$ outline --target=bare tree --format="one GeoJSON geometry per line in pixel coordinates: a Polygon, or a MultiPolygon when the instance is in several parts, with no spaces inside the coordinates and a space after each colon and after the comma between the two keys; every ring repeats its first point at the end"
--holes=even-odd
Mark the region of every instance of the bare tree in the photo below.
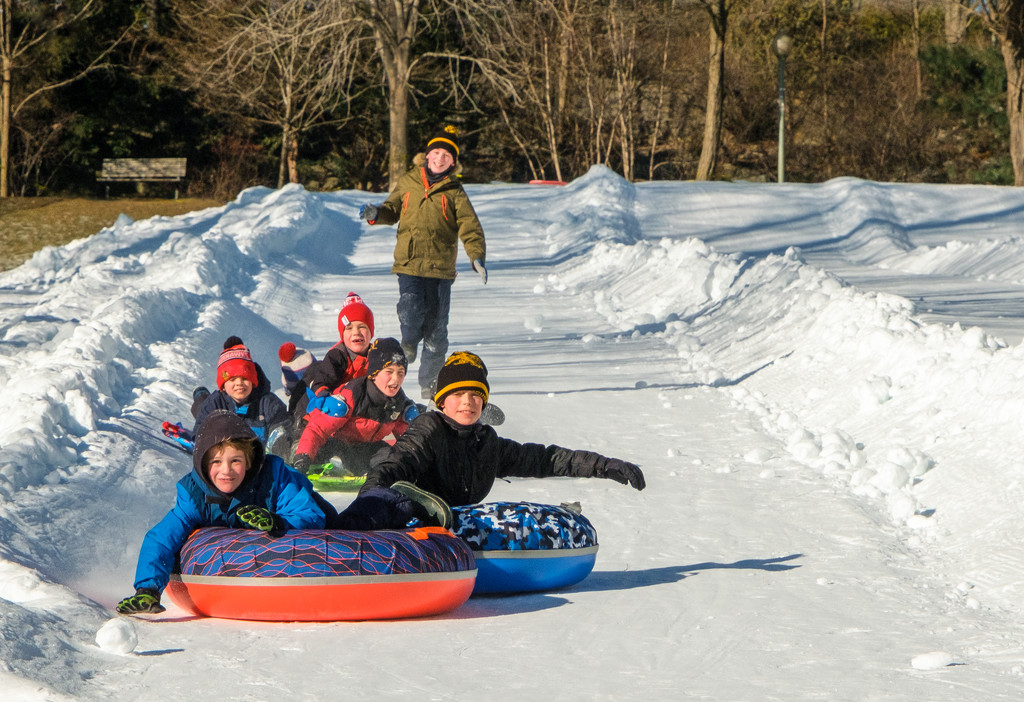
{"type": "Polygon", "coordinates": [[[714,173],[721,141],[722,113],[724,90],[725,50],[729,15],[738,0],[694,0],[706,12],[710,20],[708,82],[703,143],[696,175],[696,180],[709,180],[714,173]]]}
{"type": "Polygon", "coordinates": [[[662,77],[657,80],[657,87],[656,98],[653,108],[654,116],[654,123],[650,132],[650,154],[648,164],[648,180],[653,180],[656,166],[656,157],[658,149],[658,142],[662,129],[663,118],[665,110],[667,86],[664,77],[667,72],[671,41],[671,26],[667,21],[664,25],[665,34],[661,52],[660,70],[655,74],[662,77]]]}
{"type": "MultiPolygon", "coordinates": [[[[642,126],[640,116],[641,91],[646,81],[645,71],[646,67],[641,45],[641,34],[643,30],[640,10],[635,2],[623,7],[615,0],[610,0],[605,8],[596,31],[590,33],[591,41],[597,42],[608,55],[607,70],[610,75],[605,78],[604,71],[598,71],[596,75],[606,94],[604,102],[609,105],[610,126],[605,154],[601,158],[599,141],[595,146],[599,157],[595,162],[608,163],[611,150],[617,141],[623,177],[630,181],[634,179],[635,159],[642,126]]],[[[600,135],[595,124],[591,130],[600,135]]]]}
{"type": "Polygon", "coordinates": [[[181,34],[171,46],[175,70],[208,108],[279,128],[281,135],[278,188],[288,182],[298,182],[298,152],[300,136],[314,126],[343,123],[351,118],[347,109],[355,93],[355,79],[362,65],[360,58],[364,43],[354,4],[346,0],[283,0],[271,3],[254,0],[226,0],[215,4],[198,0],[181,0],[177,6],[181,34]]]}
{"type": "Polygon", "coordinates": [[[962,0],[962,4],[974,10],[997,42],[1002,54],[1007,76],[1007,114],[1010,130],[1010,152],[1016,186],[1024,186],[1024,0],[962,0]]]}
{"type": "Polygon", "coordinates": [[[589,15],[589,3],[582,0],[538,0],[529,2],[502,0],[479,0],[471,13],[464,6],[460,15],[466,36],[473,48],[474,61],[492,88],[501,118],[526,159],[534,178],[543,178],[548,163],[555,178],[562,181],[566,174],[562,153],[571,88],[575,83],[572,67],[580,62],[577,32],[585,16],[589,15]]]}
{"type": "Polygon", "coordinates": [[[100,9],[99,0],[86,0],[69,9],[62,3],[46,4],[13,0],[0,0],[0,198],[8,198],[10,186],[11,134],[14,122],[26,106],[48,93],[77,81],[94,71],[110,67],[109,58],[114,49],[128,37],[134,27],[128,27],[117,37],[105,45],[89,63],[60,78],[36,80],[28,84],[16,94],[14,88],[14,75],[22,68],[32,63],[34,53],[43,50],[48,42],[65,30],[94,16],[100,9]]]}
{"type": "Polygon", "coordinates": [[[413,45],[420,31],[422,0],[371,0],[363,3],[364,15],[372,32],[388,86],[389,126],[389,157],[388,161],[389,189],[393,188],[408,165],[408,118],[412,71],[414,63],[413,45]]]}

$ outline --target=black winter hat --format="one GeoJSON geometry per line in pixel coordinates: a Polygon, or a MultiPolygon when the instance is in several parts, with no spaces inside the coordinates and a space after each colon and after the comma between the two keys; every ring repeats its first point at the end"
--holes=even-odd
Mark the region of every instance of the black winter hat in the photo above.
{"type": "Polygon", "coordinates": [[[407,358],[400,344],[396,339],[389,337],[374,339],[369,348],[367,355],[367,375],[372,380],[378,372],[391,365],[401,365],[404,369],[408,367],[407,358]]]}
{"type": "Polygon", "coordinates": [[[431,138],[427,143],[425,153],[429,153],[431,150],[439,148],[446,150],[450,153],[454,161],[458,161],[460,151],[457,142],[458,132],[457,128],[452,125],[447,125],[442,131],[431,138]]]}
{"type": "Polygon", "coordinates": [[[437,377],[436,390],[434,397],[434,402],[438,407],[442,406],[444,398],[449,394],[458,390],[470,390],[481,396],[485,403],[489,400],[489,385],[487,379],[487,369],[481,358],[475,354],[468,352],[455,352],[449,356],[437,377]]]}

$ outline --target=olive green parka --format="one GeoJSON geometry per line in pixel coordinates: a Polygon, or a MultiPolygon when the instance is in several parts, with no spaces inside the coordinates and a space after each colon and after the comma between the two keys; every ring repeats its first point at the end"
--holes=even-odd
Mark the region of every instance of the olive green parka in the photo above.
{"type": "Polygon", "coordinates": [[[478,260],[485,264],[486,247],[482,226],[461,183],[453,172],[433,185],[428,185],[425,167],[417,155],[416,166],[403,175],[385,202],[377,208],[377,217],[370,224],[398,224],[397,235],[392,272],[427,278],[455,279],[456,275],[457,243],[461,240],[470,261],[478,260]]]}

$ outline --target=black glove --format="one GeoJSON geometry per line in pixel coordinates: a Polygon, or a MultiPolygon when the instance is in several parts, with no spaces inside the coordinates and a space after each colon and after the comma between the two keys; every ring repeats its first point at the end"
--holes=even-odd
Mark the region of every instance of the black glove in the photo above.
{"type": "Polygon", "coordinates": [[[312,464],[312,459],[309,455],[300,453],[295,456],[292,462],[292,466],[301,473],[307,474],[312,464]]]}
{"type": "Polygon", "coordinates": [[[262,507],[252,505],[248,505],[239,508],[235,511],[237,516],[242,523],[251,528],[266,532],[272,532],[275,528],[275,517],[270,511],[262,507]]]}
{"type": "Polygon", "coordinates": [[[122,599],[116,606],[116,611],[121,614],[132,614],[147,613],[156,614],[164,612],[165,608],[160,603],[160,593],[154,589],[148,588],[138,588],[133,596],[122,599]]]}
{"type": "Polygon", "coordinates": [[[600,477],[611,479],[623,484],[628,484],[638,490],[643,490],[645,487],[645,481],[643,473],[637,465],[618,459],[613,458],[608,460],[604,467],[603,473],[600,477]]]}

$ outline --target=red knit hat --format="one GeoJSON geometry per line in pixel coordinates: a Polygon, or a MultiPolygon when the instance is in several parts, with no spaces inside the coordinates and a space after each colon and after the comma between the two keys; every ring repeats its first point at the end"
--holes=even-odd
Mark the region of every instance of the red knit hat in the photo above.
{"type": "Polygon", "coordinates": [[[371,338],[374,334],[374,320],[372,312],[363,302],[361,297],[353,292],[349,292],[338,318],[339,337],[343,337],[344,330],[351,323],[357,321],[365,323],[369,328],[371,338]]]}
{"type": "Polygon", "coordinates": [[[240,338],[233,336],[225,340],[224,349],[219,358],[218,363],[216,380],[218,389],[222,390],[225,382],[229,379],[235,377],[242,377],[250,381],[255,388],[258,384],[258,379],[255,366],[250,353],[240,338]]]}

